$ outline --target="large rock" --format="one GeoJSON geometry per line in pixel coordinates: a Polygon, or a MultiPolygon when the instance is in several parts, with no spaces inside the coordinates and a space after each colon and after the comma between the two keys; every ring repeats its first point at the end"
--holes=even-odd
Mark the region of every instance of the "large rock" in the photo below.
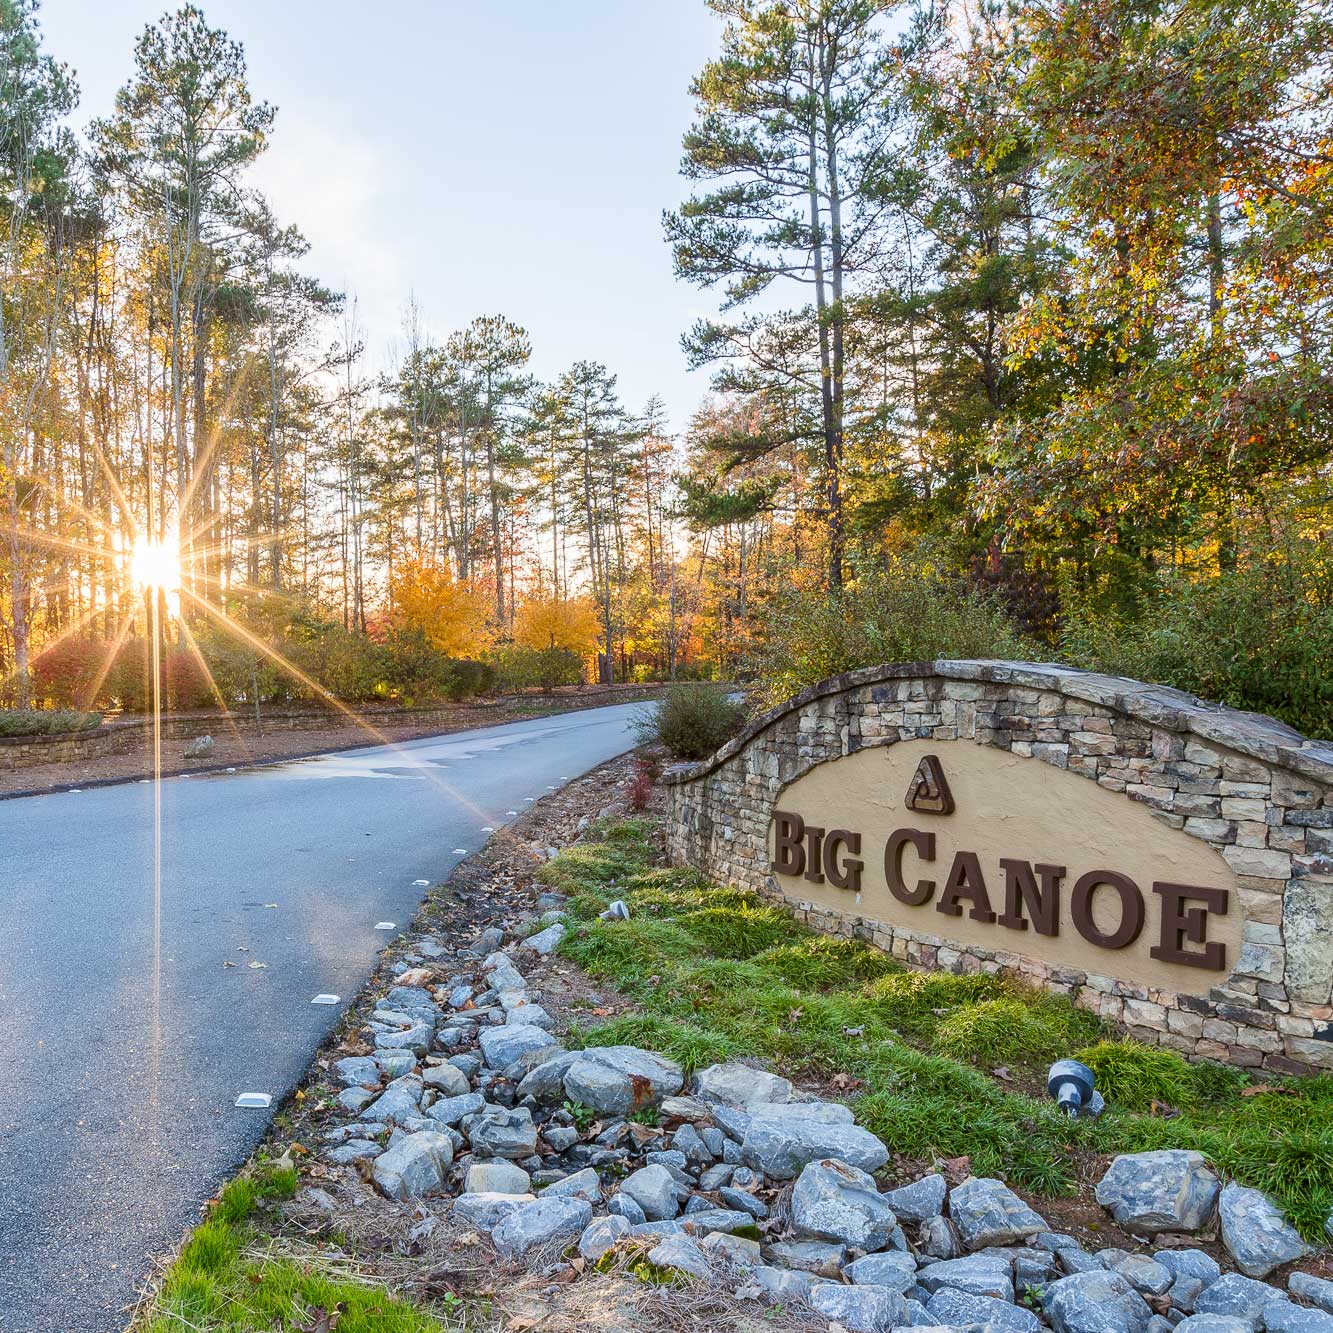
{"type": "Polygon", "coordinates": [[[483,1156],[511,1159],[522,1159],[535,1154],[538,1132],[529,1110],[523,1106],[510,1109],[489,1110],[467,1120],[463,1126],[474,1151],[483,1156]]]}
{"type": "Polygon", "coordinates": [[[815,1280],[807,1273],[766,1265],[760,1265],[747,1274],[747,1281],[760,1293],[765,1294],[776,1302],[785,1303],[795,1299],[808,1301],[809,1295],[815,1280]]]}
{"type": "Polygon", "coordinates": [[[452,1127],[458,1124],[466,1118],[481,1111],[486,1105],[485,1098],[479,1093],[470,1092],[460,1096],[439,1098],[427,1109],[426,1114],[429,1118],[441,1124],[452,1127]]]}
{"type": "Polygon", "coordinates": [[[930,1174],[909,1184],[886,1192],[885,1197],[901,1222],[912,1224],[920,1224],[942,1214],[947,1188],[946,1178],[939,1174],[930,1174]]]}
{"type": "Polygon", "coordinates": [[[491,1192],[477,1192],[460,1194],[452,1203],[451,1215],[489,1232],[513,1212],[537,1201],[533,1195],[522,1195],[518,1196],[491,1192]]]}
{"type": "Polygon", "coordinates": [[[578,1239],[590,1223],[592,1215],[591,1205],[581,1199],[565,1197],[548,1198],[542,1197],[509,1213],[492,1231],[492,1239],[498,1251],[506,1258],[521,1259],[536,1251],[568,1244],[578,1239]]]}
{"type": "Polygon", "coordinates": [[[1056,1333],[1145,1333],[1153,1316],[1151,1308],[1126,1279],[1111,1270],[1098,1269],[1078,1273],[1059,1279],[1044,1289],[1043,1310],[1056,1333]]]}
{"type": "Polygon", "coordinates": [[[737,1062],[712,1065],[696,1075],[696,1094],[704,1100],[742,1108],[768,1104],[784,1104],[790,1101],[792,1090],[790,1081],[778,1075],[737,1062]]]}
{"type": "Polygon", "coordinates": [[[1004,1330],[1008,1333],[1040,1333],[1042,1323],[1031,1310],[1004,1300],[969,1293],[946,1287],[935,1293],[927,1303],[926,1310],[936,1325],[945,1326],[986,1325],[989,1331],[1004,1330]]]}
{"type": "Polygon", "coordinates": [[[711,1270],[709,1258],[694,1240],[684,1235],[669,1235],[663,1239],[647,1253],[648,1262],[658,1268],[680,1273],[697,1278],[706,1278],[711,1270]]]}
{"type": "Polygon", "coordinates": [[[983,1177],[970,1177],[949,1193],[949,1213],[964,1248],[970,1249],[1019,1243],[1036,1233],[1048,1230],[1047,1223],[1000,1180],[983,1177]]]}
{"type": "Polygon", "coordinates": [[[1290,998],[1318,1005],[1328,1005],[1333,981],[1333,885],[1316,877],[1290,879],[1284,891],[1283,918],[1283,939],[1286,947],[1285,990],[1290,998]]]}
{"type": "Polygon", "coordinates": [[[916,1283],[916,1264],[911,1255],[896,1251],[886,1251],[867,1255],[847,1265],[843,1272],[854,1284],[884,1286],[905,1293],[916,1283]]]}
{"type": "Polygon", "coordinates": [[[1177,1333],[1252,1333],[1255,1326],[1251,1321],[1230,1316],[1204,1314],[1189,1316],[1176,1325],[1177,1333]]]}
{"type": "Polygon", "coordinates": [[[1333,1313],[1333,1281],[1298,1271],[1291,1274],[1288,1280],[1288,1286],[1292,1295],[1309,1302],[1327,1312],[1333,1313]]]}
{"type": "Polygon", "coordinates": [[[836,1279],[848,1257],[847,1250],[844,1245],[815,1241],[780,1241],[765,1247],[765,1256],[771,1264],[831,1279],[836,1279]]]}
{"type": "Polygon", "coordinates": [[[1266,1333],[1333,1333],[1333,1316],[1321,1309],[1311,1309],[1286,1300],[1268,1303],[1264,1308],[1262,1317],[1266,1333]]]}
{"type": "Polygon", "coordinates": [[[623,1217],[615,1215],[610,1215],[593,1220],[579,1238],[579,1253],[588,1263],[596,1263],[623,1237],[629,1233],[631,1223],[623,1217]]]}
{"type": "Polygon", "coordinates": [[[656,1055],[630,1046],[586,1048],[568,1067],[563,1078],[564,1092],[569,1099],[591,1107],[602,1114],[624,1116],[644,1107],[657,1104],[665,1097],[679,1092],[684,1082],[683,1072],[679,1066],[656,1055]]]}
{"type": "Polygon", "coordinates": [[[897,1225],[896,1216],[879,1193],[874,1179],[867,1173],[838,1160],[827,1159],[805,1165],[791,1195],[792,1221],[799,1233],[872,1252],[886,1247],[897,1225]]]}
{"type": "Polygon", "coordinates": [[[676,1182],[665,1166],[653,1164],[635,1171],[622,1182],[621,1192],[637,1203],[649,1221],[660,1221],[674,1218],[679,1211],[676,1182]]]}
{"type": "Polygon", "coordinates": [[[374,1058],[367,1056],[355,1056],[338,1060],[333,1067],[339,1082],[345,1087],[355,1087],[359,1086],[376,1087],[380,1080],[380,1067],[374,1058]]]}
{"type": "Polygon", "coordinates": [[[1014,1296],[1011,1263],[998,1255],[977,1255],[927,1264],[918,1271],[915,1281],[929,1294],[944,1288],[950,1288],[971,1294],[1012,1301],[1014,1296]]]}
{"type": "Polygon", "coordinates": [[[449,1136],[432,1130],[405,1135],[393,1146],[374,1160],[372,1171],[376,1185],[386,1196],[403,1201],[431,1193],[443,1187],[447,1170],[453,1159],[453,1143],[449,1136]]]}
{"type": "Polygon", "coordinates": [[[391,1082],[377,1099],[359,1112],[361,1120],[381,1123],[400,1122],[417,1114],[423,1086],[420,1078],[413,1075],[406,1075],[391,1082]]]}
{"type": "Polygon", "coordinates": [[[1164,1249],[1153,1252],[1153,1259],[1172,1274],[1175,1279],[1185,1278],[1198,1280],[1204,1289],[1217,1280],[1221,1274],[1220,1264],[1203,1250],[1191,1248],[1174,1249],[1164,1249]]]}
{"type": "Polygon", "coordinates": [[[519,1024],[488,1027],[481,1031],[479,1042],[487,1066],[498,1071],[504,1071],[526,1054],[557,1045],[555,1039],[547,1032],[533,1025],[519,1024]]]}
{"type": "Polygon", "coordinates": [[[826,1284],[813,1285],[808,1298],[809,1304],[821,1315],[852,1333],[884,1333],[905,1322],[906,1302],[902,1294],[890,1288],[867,1285],[826,1284]]]}
{"type": "Polygon", "coordinates": [[[575,1196],[583,1198],[594,1204],[602,1200],[602,1188],[597,1172],[592,1168],[585,1168],[549,1185],[543,1193],[543,1197],[575,1196]]]}
{"type": "Polygon", "coordinates": [[[1112,1163],[1096,1188],[1096,1199],[1125,1230],[1140,1234],[1178,1231],[1196,1232],[1206,1227],[1212,1216],[1221,1184],[1200,1153],[1188,1150],[1166,1149],[1118,1156],[1112,1163]]]}
{"type": "Polygon", "coordinates": [[[520,947],[530,950],[542,956],[547,956],[555,951],[568,933],[567,927],[562,922],[556,922],[543,930],[527,938],[520,947]]]}
{"type": "Polygon", "coordinates": [[[1218,1202],[1222,1239],[1242,1273],[1253,1278],[1264,1278],[1277,1266],[1297,1260],[1308,1253],[1308,1248],[1298,1233],[1288,1223],[1282,1210],[1272,1198],[1260,1191],[1229,1182],[1221,1191],[1218,1202]]]}
{"type": "Polygon", "coordinates": [[[1248,1320],[1253,1327],[1259,1322],[1265,1306],[1283,1298],[1283,1293],[1273,1286],[1237,1273],[1226,1273],[1206,1289],[1195,1301],[1195,1314],[1222,1315],[1248,1320]]]}
{"type": "Polygon", "coordinates": [[[470,1093],[470,1083],[462,1071],[450,1064],[445,1063],[427,1069],[422,1076],[424,1086],[435,1091],[444,1097],[458,1097],[470,1093]]]}
{"type": "Polygon", "coordinates": [[[742,1140],[741,1155],[744,1164],[767,1175],[782,1179],[795,1178],[809,1162],[834,1158],[866,1172],[875,1172],[888,1161],[888,1153],[881,1141],[868,1131],[853,1124],[850,1109],[835,1103],[794,1103],[783,1106],[762,1107],[751,1115],[742,1140]]]}

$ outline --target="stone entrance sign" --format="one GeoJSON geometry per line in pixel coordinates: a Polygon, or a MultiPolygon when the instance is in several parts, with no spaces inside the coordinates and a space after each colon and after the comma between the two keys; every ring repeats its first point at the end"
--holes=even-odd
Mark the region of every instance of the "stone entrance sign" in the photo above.
{"type": "Polygon", "coordinates": [[[765,716],[711,759],[667,774],[672,796],[671,854],[720,879],[755,888],[821,930],[866,938],[909,964],[960,971],[1011,971],[1127,1026],[1134,1035],[1187,1053],[1288,1070],[1333,1066],[1333,747],[1307,740],[1274,720],[1208,706],[1178,691],[1041,664],[940,661],[869,669],[821,683],[765,716]]]}

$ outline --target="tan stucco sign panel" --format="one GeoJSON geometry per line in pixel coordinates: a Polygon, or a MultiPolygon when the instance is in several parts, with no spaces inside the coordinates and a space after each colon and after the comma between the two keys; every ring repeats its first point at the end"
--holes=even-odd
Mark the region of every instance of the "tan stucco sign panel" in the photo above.
{"type": "Polygon", "coordinates": [[[1223,982],[1237,962],[1242,930],[1240,885],[1220,854],[1199,840],[1163,824],[1142,804],[1038,760],[966,741],[912,741],[868,749],[819,765],[782,791],[775,806],[767,840],[774,881],[789,900],[816,903],[949,943],[1009,952],[1133,983],[1200,995],[1223,982]]]}

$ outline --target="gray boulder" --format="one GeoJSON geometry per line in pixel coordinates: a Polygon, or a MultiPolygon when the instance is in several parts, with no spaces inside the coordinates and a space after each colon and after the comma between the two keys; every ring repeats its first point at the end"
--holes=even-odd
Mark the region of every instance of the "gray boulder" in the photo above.
{"type": "Polygon", "coordinates": [[[1153,1252],[1152,1258],[1171,1273],[1175,1279],[1188,1278],[1197,1279],[1205,1289],[1221,1276],[1220,1265],[1203,1250],[1193,1248],[1183,1249],[1164,1249],[1153,1252]]]}
{"type": "Polygon", "coordinates": [[[778,1075],[738,1062],[731,1062],[711,1066],[697,1074],[695,1084],[696,1094],[706,1102],[714,1102],[742,1108],[768,1104],[784,1104],[790,1101],[792,1090],[790,1081],[778,1075]]]}
{"type": "Polygon", "coordinates": [[[884,1333],[903,1323],[906,1313],[906,1302],[902,1294],[890,1288],[867,1285],[826,1284],[813,1285],[808,1298],[809,1304],[821,1315],[852,1333],[884,1333]]]}
{"type": "Polygon", "coordinates": [[[991,1178],[971,1177],[949,1193],[949,1214],[964,1248],[973,1250],[988,1246],[1018,1243],[1035,1234],[1049,1229],[1045,1221],[1001,1181],[991,1178]]]}
{"type": "Polygon", "coordinates": [[[1251,1321],[1230,1316],[1207,1314],[1196,1314],[1183,1319],[1176,1325],[1176,1329],[1182,1333],[1253,1333],[1255,1325],[1251,1321]]]}
{"type": "Polygon", "coordinates": [[[1265,1306],[1262,1315],[1264,1327],[1267,1333],[1333,1333],[1333,1315],[1321,1309],[1312,1309],[1284,1299],[1265,1306]]]}
{"type": "Polygon", "coordinates": [[[1059,1279],[1044,1290],[1043,1299],[1044,1312],[1056,1333],[1146,1333],[1153,1312],[1142,1296],[1119,1274],[1107,1269],[1097,1269],[1078,1273],[1059,1279]]]}
{"type": "Polygon", "coordinates": [[[500,1254],[509,1259],[521,1259],[536,1251],[571,1243],[580,1237],[591,1221],[591,1206],[584,1200],[573,1198],[542,1198],[511,1211],[492,1231],[492,1240],[500,1254]]]}
{"type": "Polygon", "coordinates": [[[947,1191],[947,1183],[942,1174],[930,1174],[909,1184],[886,1192],[884,1197],[893,1209],[900,1222],[918,1225],[941,1215],[947,1191]]]}
{"type": "Polygon", "coordinates": [[[430,1119],[447,1126],[457,1125],[464,1119],[481,1111],[485,1105],[485,1099],[481,1094],[469,1092],[463,1095],[439,1098],[424,1112],[430,1119]]]}
{"type": "Polygon", "coordinates": [[[1222,1239],[1241,1272],[1250,1277],[1263,1278],[1275,1268],[1304,1257],[1309,1249],[1298,1233],[1289,1225],[1282,1210],[1271,1197],[1260,1191],[1229,1182],[1220,1192],[1218,1207],[1222,1239]]]}
{"type": "Polygon", "coordinates": [[[1273,1286],[1237,1273],[1226,1273],[1206,1289],[1195,1301],[1195,1314],[1208,1314],[1225,1315],[1250,1321],[1252,1326],[1256,1326],[1266,1305],[1283,1298],[1283,1293],[1273,1286]]]}
{"type": "Polygon", "coordinates": [[[426,1069],[422,1076],[423,1085],[445,1097],[457,1097],[467,1095],[471,1091],[469,1081],[462,1071],[451,1064],[446,1063],[426,1069]]]}
{"type": "Polygon", "coordinates": [[[521,1106],[511,1109],[488,1110],[464,1122],[464,1129],[475,1152],[484,1156],[511,1159],[527,1158],[536,1152],[537,1130],[529,1110],[521,1106]]]}
{"type": "Polygon", "coordinates": [[[362,1085],[373,1087],[377,1086],[380,1080],[380,1067],[372,1057],[366,1056],[341,1058],[333,1067],[338,1081],[345,1087],[355,1087],[362,1085]]]}
{"type": "Polygon", "coordinates": [[[479,1042],[483,1057],[488,1067],[502,1072],[526,1054],[555,1046],[555,1039],[541,1028],[532,1025],[521,1024],[487,1027],[480,1032],[479,1042]]]}
{"type": "Polygon", "coordinates": [[[646,1215],[640,1205],[631,1197],[622,1193],[615,1193],[607,1203],[608,1213],[624,1217],[632,1225],[641,1225],[647,1222],[646,1215]]]}
{"type": "Polygon", "coordinates": [[[991,1330],[1005,1330],[1011,1333],[1039,1333],[1042,1326],[1036,1315],[1025,1307],[1003,1300],[981,1295],[976,1295],[946,1287],[935,1293],[926,1304],[926,1309],[934,1324],[945,1326],[984,1324],[991,1330]]]}
{"type": "Polygon", "coordinates": [[[630,1222],[622,1216],[610,1215],[593,1220],[585,1229],[579,1240],[579,1253],[588,1263],[597,1263],[630,1229],[630,1222]]]}
{"type": "Polygon", "coordinates": [[[709,1233],[699,1243],[699,1248],[713,1264],[747,1271],[761,1265],[761,1247],[757,1241],[720,1231],[709,1233]]]}
{"type": "Polygon", "coordinates": [[[1114,1160],[1095,1190],[1098,1203],[1109,1210],[1119,1226],[1138,1234],[1154,1234],[1165,1231],[1197,1232],[1209,1224],[1221,1185],[1201,1154],[1190,1150],[1168,1149],[1121,1155],[1114,1160]]]}
{"type": "Polygon", "coordinates": [[[676,1182],[665,1166],[653,1164],[635,1171],[622,1182],[620,1192],[638,1204],[648,1221],[660,1221],[675,1218],[679,1210],[676,1182]]]}
{"type": "Polygon", "coordinates": [[[658,1103],[665,1097],[678,1093],[684,1082],[683,1072],[679,1066],[652,1053],[628,1046],[588,1048],[578,1053],[565,1072],[563,1082],[565,1095],[606,1115],[625,1116],[640,1108],[658,1103]]]}
{"type": "Polygon", "coordinates": [[[764,1254],[771,1264],[832,1279],[838,1277],[848,1256],[846,1246],[826,1242],[810,1241],[788,1242],[775,1242],[764,1249],[764,1254]]]}
{"type": "Polygon", "coordinates": [[[359,1160],[369,1160],[380,1156],[385,1150],[383,1146],[377,1142],[365,1139],[353,1138],[324,1151],[322,1155],[327,1161],[340,1165],[346,1165],[359,1160]]]}
{"type": "Polygon", "coordinates": [[[345,1087],[337,1096],[338,1103],[345,1109],[354,1114],[358,1114],[375,1099],[375,1093],[361,1086],[345,1087]]]}
{"type": "Polygon", "coordinates": [[[1005,1258],[980,1254],[929,1264],[919,1269],[915,1280],[926,1292],[933,1293],[945,1287],[971,1294],[1012,1301],[1014,1297],[1011,1265],[1005,1258]]]}
{"type": "Polygon", "coordinates": [[[708,1257],[695,1241],[684,1235],[669,1235],[653,1247],[647,1254],[648,1262],[658,1268],[681,1273],[698,1278],[707,1277],[711,1270],[708,1257]]]}
{"type": "Polygon", "coordinates": [[[842,1273],[856,1285],[871,1285],[887,1287],[905,1293],[916,1283],[916,1264],[911,1255],[895,1251],[888,1251],[865,1256],[846,1266],[842,1273]]]}
{"type": "Polygon", "coordinates": [[[465,1174],[464,1190],[468,1193],[493,1193],[509,1195],[528,1195],[531,1191],[531,1180],[529,1172],[509,1161],[498,1160],[494,1161],[474,1161],[465,1174]]]}
{"type": "Polygon", "coordinates": [[[183,752],[183,757],[187,759],[195,759],[211,757],[215,748],[215,740],[211,735],[205,734],[195,738],[188,743],[183,752]]]}
{"type": "Polygon", "coordinates": [[[922,1225],[920,1239],[920,1251],[925,1256],[941,1260],[952,1258],[958,1254],[959,1246],[952,1226],[947,1218],[940,1216],[929,1219],[922,1225]]]}
{"type": "Polygon", "coordinates": [[[776,1302],[788,1302],[794,1299],[807,1301],[815,1280],[808,1273],[765,1265],[760,1265],[747,1274],[748,1282],[776,1302]]]}
{"type": "Polygon", "coordinates": [[[1161,1295],[1170,1288],[1174,1280],[1174,1275],[1170,1270],[1147,1255],[1117,1251],[1113,1258],[1103,1251],[1097,1256],[1103,1259],[1107,1267],[1119,1273],[1128,1280],[1135,1289],[1147,1295],[1161,1295]]]}
{"type": "Polygon", "coordinates": [[[1298,1271],[1291,1274],[1288,1280],[1288,1287],[1291,1294],[1333,1314],[1333,1281],[1298,1271]]]}
{"type": "Polygon", "coordinates": [[[360,1111],[362,1120],[381,1123],[398,1122],[417,1114],[422,1090],[421,1079],[413,1075],[406,1075],[391,1082],[377,1099],[360,1111]]]}
{"type": "Polygon", "coordinates": [[[385,1196],[402,1201],[423,1196],[443,1187],[447,1170],[453,1159],[453,1142],[447,1135],[432,1130],[407,1135],[375,1159],[372,1169],[375,1183],[385,1196]]]}
{"type": "Polygon", "coordinates": [[[791,1195],[792,1221],[797,1230],[804,1235],[869,1251],[886,1247],[897,1225],[895,1215],[879,1193],[873,1178],[865,1172],[838,1160],[824,1159],[804,1166],[791,1195]]]}
{"type": "Polygon", "coordinates": [[[542,956],[547,956],[553,953],[568,933],[566,926],[560,922],[556,922],[543,930],[527,938],[520,947],[534,952],[542,956]]]}
{"type": "Polygon", "coordinates": [[[592,1203],[601,1202],[602,1192],[600,1181],[596,1171],[591,1168],[585,1168],[549,1185],[543,1193],[543,1197],[581,1197],[592,1203]]]}
{"type": "Polygon", "coordinates": [[[809,1162],[825,1159],[837,1159],[865,1172],[875,1172],[888,1161],[888,1152],[881,1141],[868,1131],[852,1123],[850,1110],[838,1104],[823,1103],[763,1107],[751,1115],[742,1141],[741,1158],[745,1165],[779,1179],[794,1179],[809,1162]]]}

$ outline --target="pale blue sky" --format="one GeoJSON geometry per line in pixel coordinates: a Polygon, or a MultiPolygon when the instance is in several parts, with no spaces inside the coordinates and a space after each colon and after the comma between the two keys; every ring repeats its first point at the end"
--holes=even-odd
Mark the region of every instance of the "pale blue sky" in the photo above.
{"type": "MultiPolygon", "coordinates": [[[[718,25],[700,0],[391,0],[369,5],[345,0],[199,0],[208,20],[245,45],[253,92],[279,108],[273,144],[254,175],[284,221],[298,224],[314,245],[306,266],[329,284],[356,292],[369,346],[381,364],[400,333],[402,309],[413,291],[430,328],[441,333],[481,313],[502,313],[528,327],[534,341],[534,373],[551,378],[577,358],[602,360],[620,375],[621,392],[636,410],[654,391],[664,394],[678,431],[707,389],[704,375],[687,373],[677,338],[696,316],[716,308],[712,296],[674,281],[659,212],[681,199],[680,138],[691,117],[688,80],[717,48],[718,25]]],[[[166,0],[43,0],[41,15],[48,51],[75,68],[82,92],[78,123],[109,113],[115,91],[129,78],[136,35],[167,8],[166,0]]]]}

